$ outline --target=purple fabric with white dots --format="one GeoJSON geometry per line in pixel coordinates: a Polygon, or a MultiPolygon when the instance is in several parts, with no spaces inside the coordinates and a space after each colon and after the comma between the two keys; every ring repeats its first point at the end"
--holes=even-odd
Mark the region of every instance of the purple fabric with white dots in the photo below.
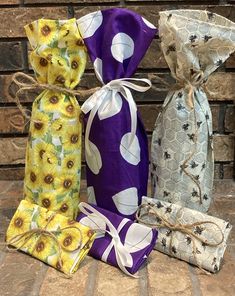
{"type": "MultiPolygon", "coordinates": [[[[121,106],[120,111],[110,117],[100,119],[99,114],[96,114],[92,123],[90,132],[89,139],[96,146],[94,152],[97,152],[99,166],[99,170],[92,169],[89,160],[87,162],[87,181],[89,202],[92,203],[128,218],[133,219],[137,208],[141,201],[141,197],[147,194],[148,168],[149,167],[148,148],[147,138],[144,126],[137,111],[137,122],[136,135],[131,149],[127,151],[123,143],[127,140],[131,130],[131,120],[129,104],[124,97],[120,95],[121,106]]],[[[104,85],[113,80],[121,78],[128,78],[133,75],[146,52],[157,30],[153,25],[136,13],[126,9],[115,8],[102,11],[93,12],[78,20],[78,27],[86,45],[97,76],[104,85]]]]}

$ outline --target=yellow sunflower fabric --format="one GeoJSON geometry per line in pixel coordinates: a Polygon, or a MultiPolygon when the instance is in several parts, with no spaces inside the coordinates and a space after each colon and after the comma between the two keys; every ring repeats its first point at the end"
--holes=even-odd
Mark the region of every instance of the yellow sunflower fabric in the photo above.
{"type": "MultiPolygon", "coordinates": [[[[82,131],[81,122],[81,112],[79,104],[74,96],[49,90],[44,90],[36,99],[33,104],[28,143],[26,154],[26,163],[24,189],[25,197],[27,200],[51,210],[56,211],[71,218],[75,218],[78,210],[80,184],[81,164],[81,135],[82,131]]],[[[55,85],[73,89],[79,82],[85,68],[87,54],[83,41],[79,33],[75,19],[65,20],[54,20],[40,19],[24,27],[32,49],[29,58],[37,79],[41,83],[55,85]]]]}
{"type": "Polygon", "coordinates": [[[55,268],[67,274],[73,274],[78,268],[80,263],[84,258],[90,249],[95,238],[95,233],[90,228],[68,218],[60,214],[55,213],[37,205],[31,203],[25,200],[22,200],[11,221],[6,234],[6,242],[15,247],[33,256],[55,268]]]}

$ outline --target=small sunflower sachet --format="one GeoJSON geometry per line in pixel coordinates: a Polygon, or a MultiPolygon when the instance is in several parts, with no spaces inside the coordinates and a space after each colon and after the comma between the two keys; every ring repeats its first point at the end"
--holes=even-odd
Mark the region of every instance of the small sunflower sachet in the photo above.
{"type": "Polygon", "coordinates": [[[24,27],[28,38],[32,48],[29,58],[37,80],[39,84],[52,87],[43,90],[33,103],[28,142],[26,153],[26,166],[24,188],[24,192],[27,200],[51,210],[56,211],[70,218],[75,218],[78,210],[81,168],[81,135],[82,131],[81,118],[81,110],[75,96],[67,91],[77,86],[84,71],[86,63],[86,49],[79,33],[75,19],[63,20],[52,20],[40,19],[24,27]],[[56,87],[64,89],[61,93],[56,87]]]}
{"type": "Polygon", "coordinates": [[[77,270],[80,263],[84,258],[90,249],[95,238],[95,233],[90,228],[59,214],[55,213],[37,205],[32,204],[26,200],[22,200],[9,225],[6,235],[6,242],[11,245],[35,257],[68,275],[73,273],[77,270]]]}

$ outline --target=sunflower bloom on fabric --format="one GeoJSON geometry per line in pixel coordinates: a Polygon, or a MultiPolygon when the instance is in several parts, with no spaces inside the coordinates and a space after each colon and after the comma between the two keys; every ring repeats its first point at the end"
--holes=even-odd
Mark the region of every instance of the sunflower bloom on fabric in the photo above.
{"type": "MultiPolygon", "coordinates": [[[[80,107],[76,99],[73,95],[52,90],[44,90],[35,100],[33,104],[29,136],[26,154],[25,193],[27,201],[37,202],[39,205],[51,210],[55,210],[71,218],[75,218],[78,210],[80,184],[81,164],[81,139],[82,129],[80,119],[81,112],[80,107]],[[69,155],[73,156],[69,160],[69,155]]],[[[26,34],[32,47],[29,57],[32,66],[37,80],[41,83],[60,86],[60,87],[73,89],[79,82],[85,68],[86,60],[86,50],[78,29],[77,24],[75,19],[65,20],[66,21],[41,19],[30,24],[25,27],[26,34]]]]}

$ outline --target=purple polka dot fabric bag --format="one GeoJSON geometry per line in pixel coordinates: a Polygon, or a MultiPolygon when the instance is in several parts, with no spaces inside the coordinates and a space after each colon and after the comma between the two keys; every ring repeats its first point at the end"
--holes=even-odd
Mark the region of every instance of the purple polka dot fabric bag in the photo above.
{"type": "Polygon", "coordinates": [[[77,221],[81,224],[90,228],[96,232],[96,238],[89,252],[89,255],[97,259],[119,268],[128,275],[131,275],[136,273],[146,261],[148,256],[155,246],[158,234],[158,231],[147,226],[136,223],[119,215],[93,205],[82,202],[79,205],[80,213],[78,216],[77,221]]]}
{"type": "Polygon", "coordinates": [[[85,152],[87,168],[88,201],[118,214],[133,219],[141,198],[147,191],[148,169],[149,164],[147,138],[146,133],[138,112],[131,90],[144,92],[150,88],[151,82],[147,79],[138,79],[130,78],[134,73],[156,33],[156,29],[153,25],[136,13],[126,9],[113,8],[88,14],[77,21],[80,32],[88,49],[88,53],[94,66],[96,76],[103,86],[83,104],[82,110],[85,114],[86,127],[85,134],[85,152]]]}

